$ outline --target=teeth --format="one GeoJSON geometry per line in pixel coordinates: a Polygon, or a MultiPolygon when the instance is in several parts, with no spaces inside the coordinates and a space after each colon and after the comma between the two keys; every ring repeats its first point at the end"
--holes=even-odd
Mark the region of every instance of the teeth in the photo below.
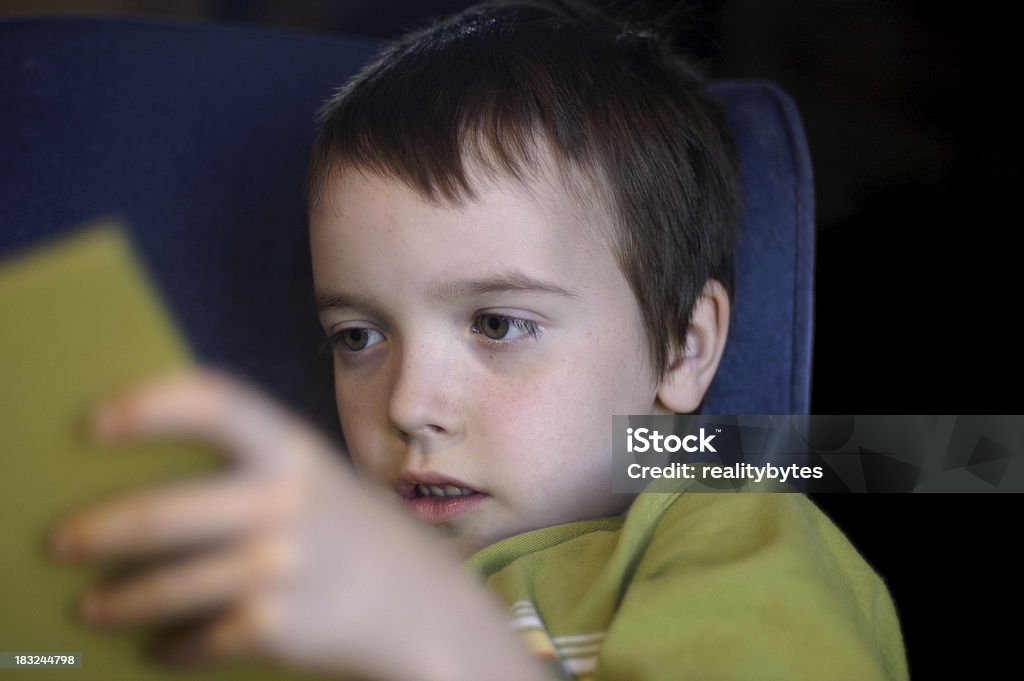
{"type": "Polygon", "coordinates": [[[432,496],[437,497],[456,497],[470,495],[474,493],[472,489],[450,485],[434,485],[418,484],[416,487],[417,496],[424,497],[432,496]]]}

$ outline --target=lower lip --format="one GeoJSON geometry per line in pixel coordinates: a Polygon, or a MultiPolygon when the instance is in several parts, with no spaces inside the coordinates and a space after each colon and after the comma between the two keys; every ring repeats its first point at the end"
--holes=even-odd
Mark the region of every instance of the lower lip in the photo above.
{"type": "Polygon", "coordinates": [[[487,499],[488,495],[481,493],[474,493],[469,495],[454,497],[442,497],[426,496],[409,498],[405,500],[406,506],[422,521],[433,524],[442,523],[449,521],[460,515],[477,507],[487,499]]]}

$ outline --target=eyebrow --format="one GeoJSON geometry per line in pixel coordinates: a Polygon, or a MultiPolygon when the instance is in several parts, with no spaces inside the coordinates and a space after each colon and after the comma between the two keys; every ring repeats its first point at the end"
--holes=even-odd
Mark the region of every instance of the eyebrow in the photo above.
{"type": "MultiPolygon", "coordinates": [[[[480,296],[489,294],[515,292],[538,293],[574,299],[580,295],[577,291],[519,273],[514,272],[492,277],[441,282],[431,287],[430,292],[433,297],[444,299],[453,299],[480,296]]],[[[372,302],[358,295],[342,292],[317,291],[315,295],[315,304],[317,311],[329,308],[356,308],[371,309],[375,307],[372,302]]]]}

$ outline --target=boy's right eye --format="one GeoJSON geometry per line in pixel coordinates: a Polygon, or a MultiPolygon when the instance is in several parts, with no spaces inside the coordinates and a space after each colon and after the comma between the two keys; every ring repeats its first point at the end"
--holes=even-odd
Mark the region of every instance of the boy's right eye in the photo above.
{"type": "Polygon", "coordinates": [[[374,345],[380,342],[383,338],[382,334],[378,331],[366,328],[346,328],[332,335],[332,340],[336,345],[340,345],[345,350],[351,352],[357,352],[374,345]]]}

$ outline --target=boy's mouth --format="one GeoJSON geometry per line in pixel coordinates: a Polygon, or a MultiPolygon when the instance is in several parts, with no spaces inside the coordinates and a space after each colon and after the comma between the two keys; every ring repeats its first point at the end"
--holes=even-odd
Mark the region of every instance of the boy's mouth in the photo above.
{"type": "Polygon", "coordinates": [[[459,515],[474,508],[488,498],[487,494],[474,489],[459,481],[442,476],[424,473],[420,474],[403,476],[397,489],[405,504],[420,520],[432,524],[447,522],[459,515]]]}
{"type": "Polygon", "coordinates": [[[413,498],[426,497],[455,497],[466,496],[477,493],[475,491],[465,487],[459,487],[452,485],[428,485],[421,483],[416,485],[413,491],[413,498]]]}
{"type": "Polygon", "coordinates": [[[402,498],[407,500],[416,498],[433,497],[438,498],[459,497],[482,493],[462,481],[438,474],[427,472],[420,473],[409,473],[402,475],[396,487],[396,491],[402,498]]]}

